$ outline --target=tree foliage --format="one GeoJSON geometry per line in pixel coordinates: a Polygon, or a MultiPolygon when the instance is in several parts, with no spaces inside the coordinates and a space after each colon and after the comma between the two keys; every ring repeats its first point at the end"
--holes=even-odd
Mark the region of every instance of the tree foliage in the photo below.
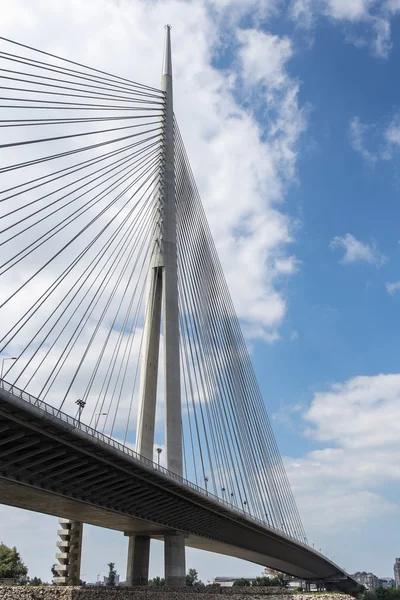
{"type": "Polygon", "coordinates": [[[198,580],[198,573],[196,569],[190,568],[192,569],[189,569],[187,574],[186,577],[186,586],[194,586],[198,580]]]}
{"type": "Polygon", "coordinates": [[[281,573],[276,576],[270,579],[270,585],[274,587],[276,587],[287,588],[289,584],[289,578],[286,574],[281,573]]]}
{"type": "Polygon", "coordinates": [[[248,587],[250,586],[250,582],[248,579],[242,578],[238,578],[240,579],[236,579],[233,583],[233,586],[242,587],[248,587]]]}
{"type": "Polygon", "coordinates": [[[0,579],[15,579],[20,583],[26,583],[28,570],[21,558],[20,555],[15,547],[11,548],[0,542],[0,579]]]}
{"type": "Polygon", "coordinates": [[[34,578],[30,578],[28,584],[30,586],[35,586],[48,585],[42,581],[41,578],[37,577],[32,577],[34,578]]]}
{"type": "Polygon", "coordinates": [[[356,598],[364,598],[364,595],[367,590],[367,588],[362,584],[358,583],[355,589],[350,592],[350,596],[351,595],[356,598]]]}
{"type": "Polygon", "coordinates": [[[160,587],[165,585],[165,579],[158,576],[153,579],[149,580],[148,585],[153,586],[160,587]]]}
{"type": "Polygon", "coordinates": [[[187,574],[186,577],[186,586],[191,586],[204,587],[204,583],[200,580],[198,578],[198,573],[196,569],[190,568],[192,569],[189,569],[187,574]]]}
{"type": "Polygon", "coordinates": [[[379,587],[374,590],[366,591],[362,597],[366,600],[400,600],[400,588],[392,587],[379,587]]]}
{"type": "Polygon", "coordinates": [[[253,580],[252,581],[251,583],[252,587],[267,587],[271,585],[270,578],[267,576],[261,576],[263,577],[258,577],[253,580]]]}
{"type": "Polygon", "coordinates": [[[115,586],[116,582],[116,576],[115,563],[111,562],[106,565],[109,567],[109,571],[107,579],[107,585],[110,586],[115,586]]]}

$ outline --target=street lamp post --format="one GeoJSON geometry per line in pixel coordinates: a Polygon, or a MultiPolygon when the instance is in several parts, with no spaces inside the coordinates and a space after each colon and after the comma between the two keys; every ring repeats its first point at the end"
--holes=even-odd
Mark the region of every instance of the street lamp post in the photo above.
{"type": "Polygon", "coordinates": [[[205,487],[206,493],[208,493],[208,489],[207,487],[208,481],[208,477],[204,477],[205,487]]]}
{"type": "Polygon", "coordinates": [[[83,400],[79,399],[74,403],[78,405],[78,423],[80,423],[81,417],[82,412],[86,404],[87,403],[83,400]]]}
{"type": "Polygon", "coordinates": [[[157,463],[159,469],[160,466],[160,456],[162,452],[162,448],[158,447],[156,450],[158,456],[157,457],[157,463]]]}
{"type": "Polygon", "coordinates": [[[4,378],[3,377],[4,366],[4,362],[7,360],[11,360],[13,361],[17,360],[17,357],[6,357],[2,359],[1,366],[1,370],[0,379],[4,378]]]}

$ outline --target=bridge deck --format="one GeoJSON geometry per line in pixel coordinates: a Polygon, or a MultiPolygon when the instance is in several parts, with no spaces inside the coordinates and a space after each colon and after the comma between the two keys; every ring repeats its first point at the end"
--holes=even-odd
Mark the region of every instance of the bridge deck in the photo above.
{"type": "Polygon", "coordinates": [[[146,532],[154,538],[161,537],[167,531],[178,530],[186,534],[186,545],[236,557],[274,568],[304,579],[336,579],[342,588],[352,588],[355,584],[345,572],[327,558],[308,546],[287,536],[160,467],[107,437],[0,380],[0,502],[14,506],[48,514],[70,518],[124,532],[146,532]]]}

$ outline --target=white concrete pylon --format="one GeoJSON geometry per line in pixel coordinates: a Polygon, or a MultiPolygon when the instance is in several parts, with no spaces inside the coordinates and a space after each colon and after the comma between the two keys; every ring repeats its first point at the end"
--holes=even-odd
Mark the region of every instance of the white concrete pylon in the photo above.
{"type": "MultiPolygon", "coordinates": [[[[163,120],[164,138],[162,173],[155,210],[158,220],[158,231],[153,241],[154,247],[153,255],[149,268],[146,313],[143,336],[139,402],[136,438],[136,452],[153,461],[160,335],[161,316],[163,320],[165,429],[165,442],[166,468],[182,477],[183,469],[180,376],[179,323],[177,265],[176,220],[174,134],[172,60],[171,53],[171,27],[167,24],[161,82],[161,88],[165,93],[165,104],[163,120]]],[[[165,537],[166,585],[185,586],[185,540],[183,536],[169,536],[165,537]]],[[[128,573],[131,583],[143,578],[143,573],[147,573],[149,552],[143,539],[141,539],[141,552],[133,552],[137,545],[132,535],[129,544],[128,573]]]]}
{"type": "Polygon", "coordinates": [[[158,232],[154,240],[154,250],[149,269],[146,314],[143,336],[138,418],[136,440],[136,452],[153,461],[154,436],[156,405],[161,316],[163,317],[164,335],[164,378],[166,467],[181,477],[183,472],[181,410],[180,385],[179,322],[177,270],[176,217],[174,145],[173,124],[173,91],[170,26],[167,24],[161,84],[161,88],[165,93],[165,105],[163,121],[164,135],[164,158],[162,166],[162,178],[158,192],[158,202],[155,210],[159,220],[158,232]]]}
{"type": "Polygon", "coordinates": [[[163,308],[164,330],[164,371],[166,467],[179,476],[183,476],[182,435],[182,427],[180,381],[179,322],[177,268],[176,217],[175,176],[173,117],[173,90],[171,44],[171,27],[167,25],[161,86],[166,95],[165,122],[165,156],[163,197],[162,197],[164,216],[162,235],[163,273],[163,308]]]}

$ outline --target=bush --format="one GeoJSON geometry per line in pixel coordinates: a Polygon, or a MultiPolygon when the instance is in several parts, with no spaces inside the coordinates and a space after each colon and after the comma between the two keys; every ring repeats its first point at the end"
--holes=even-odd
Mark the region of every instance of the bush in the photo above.
{"type": "Polygon", "coordinates": [[[251,582],[252,587],[267,587],[271,585],[270,580],[270,578],[266,576],[262,576],[264,577],[258,577],[251,582]]]}
{"type": "Polygon", "coordinates": [[[233,586],[242,587],[250,587],[250,581],[244,578],[239,578],[233,582],[233,586]]]}

